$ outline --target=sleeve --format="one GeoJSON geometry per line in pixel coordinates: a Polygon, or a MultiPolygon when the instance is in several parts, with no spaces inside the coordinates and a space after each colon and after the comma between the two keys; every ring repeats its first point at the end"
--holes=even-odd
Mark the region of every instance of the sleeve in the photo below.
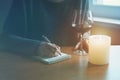
{"type": "Polygon", "coordinates": [[[37,54],[36,51],[41,42],[41,41],[34,40],[20,37],[18,36],[6,34],[1,34],[0,37],[0,51],[6,51],[12,53],[14,53],[22,55],[29,56],[36,55],[37,54]]]}

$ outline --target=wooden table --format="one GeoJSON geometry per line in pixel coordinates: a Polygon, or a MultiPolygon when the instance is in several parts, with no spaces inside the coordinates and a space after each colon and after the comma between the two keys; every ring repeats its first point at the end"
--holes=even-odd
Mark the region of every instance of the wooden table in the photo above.
{"type": "Polygon", "coordinates": [[[72,49],[72,47],[62,47],[62,51],[72,55],[72,58],[68,60],[60,62],[55,64],[47,65],[42,63],[38,61],[34,61],[34,60],[23,57],[16,55],[8,53],[0,53],[0,80],[120,80],[120,46],[116,46],[118,45],[114,46],[111,46],[110,55],[110,61],[108,65],[99,66],[93,65],[89,63],[88,64],[88,60],[87,56],[80,56],[73,54],[72,49]]]}

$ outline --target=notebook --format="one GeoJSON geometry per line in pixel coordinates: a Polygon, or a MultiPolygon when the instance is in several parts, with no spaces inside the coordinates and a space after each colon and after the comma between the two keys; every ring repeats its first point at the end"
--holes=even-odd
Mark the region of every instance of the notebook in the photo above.
{"type": "Polygon", "coordinates": [[[43,58],[39,56],[34,56],[32,57],[36,60],[38,60],[46,64],[51,64],[55,63],[66,60],[72,57],[71,56],[71,55],[64,53],[60,53],[62,54],[55,57],[47,58],[43,58]]]}

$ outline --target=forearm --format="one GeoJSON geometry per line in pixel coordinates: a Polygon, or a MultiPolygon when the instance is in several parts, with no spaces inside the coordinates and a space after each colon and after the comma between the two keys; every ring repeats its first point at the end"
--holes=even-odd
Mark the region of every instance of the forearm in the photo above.
{"type": "Polygon", "coordinates": [[[25,38],[12,35],[5,34],[1,34],[0,37],[0,51],[6,51],[19,54],[24,55],[29,55],[27,56],[36,55],[36,51],[38,46],[39,46],[41,42],[36,40],[29,39],[25,38]]]}

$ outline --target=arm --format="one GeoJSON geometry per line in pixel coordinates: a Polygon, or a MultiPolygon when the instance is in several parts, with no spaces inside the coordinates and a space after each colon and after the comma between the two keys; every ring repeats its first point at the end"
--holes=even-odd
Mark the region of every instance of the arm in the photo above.
{"type": "Polygon", "coordinates": [[[13,35],[5,34],[1,34],[0,37],[0,51],[5,51],[19,54],[23,55],[27,55],[31,56],[32,55],[36,55],[36,51],[41,42],[36,40],[29,39],[17,36],[13,35]]]}
{"type": "Polygon", "coordinates": [[[60,55],[61,51],[60,53],[60,47],[54,44],[47,42],[46,42],[35,40],[25,38],[13,35],[5,34],[1,34],[0,37],[0,51],[6,51],[12,53],[14,53],[27,56],[34,56],[49,57],[53,57],[59,55],[60,55]]]}

